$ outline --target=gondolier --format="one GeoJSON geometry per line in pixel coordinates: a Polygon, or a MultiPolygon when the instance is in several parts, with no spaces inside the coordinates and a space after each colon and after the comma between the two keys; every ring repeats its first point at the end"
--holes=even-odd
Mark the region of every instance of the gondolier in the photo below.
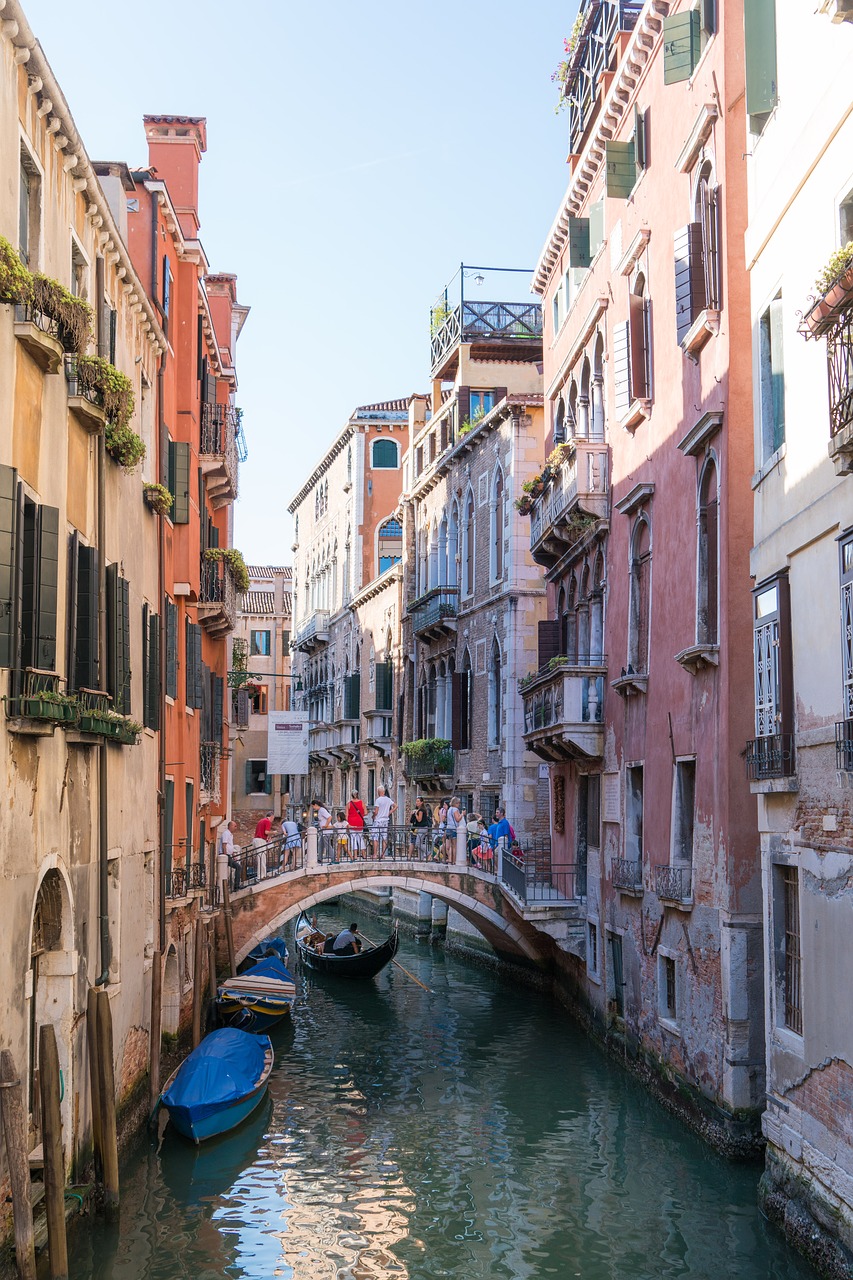
{"type": "Polygon", "coordinates": [[[332,945],[332,953],[340,956],[355,955],[361,951],[361,940],[357,937],[358,927],[357,923],[353,922],[336,936],[332,945]]]}

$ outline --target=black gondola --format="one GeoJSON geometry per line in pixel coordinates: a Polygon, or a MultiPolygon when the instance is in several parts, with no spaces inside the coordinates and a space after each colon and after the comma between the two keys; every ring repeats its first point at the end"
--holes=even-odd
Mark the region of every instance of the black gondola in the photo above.
{"type": "Polygon", "coordinates": [[[365,947],[359,954],[345,956],[317,951],[303,940],[316,932],[304,913],[297,920],[295,939],[298,954],[303,964],[313,971],[347,977],[373,977],[392,961],[398,949],[399,939],[396,925],[389,937],[381,945],[365,947]]]}

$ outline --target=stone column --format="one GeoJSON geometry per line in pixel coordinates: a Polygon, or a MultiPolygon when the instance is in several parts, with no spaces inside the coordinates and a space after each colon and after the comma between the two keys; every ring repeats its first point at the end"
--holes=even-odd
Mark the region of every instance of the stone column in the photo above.
{"type": "Polygon", "coordinates": [[[305,871],[310,874],[316,872],[318,867],[318,829],[312,825],[308,829],[306,833],[305,858],[305,871]]]}
{"type": "Polygon", "coordinates": [[[416,934],[420,938],[429,938],[432,926],[433,897],[428,892],[420,891],[418,897],[416,934]]]}
{"type": "Polygon", "coordinates": [[[456,838],[456,850],[455,865],[459,867],[467,867],[467,826],[464,820],[457,829],[456,838]]]}

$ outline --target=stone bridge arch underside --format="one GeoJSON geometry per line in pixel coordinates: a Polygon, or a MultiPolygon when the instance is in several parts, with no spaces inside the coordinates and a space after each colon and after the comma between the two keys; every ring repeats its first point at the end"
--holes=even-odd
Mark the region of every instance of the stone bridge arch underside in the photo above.
{"type": "Polygon", "coordinates": [[[352,866],[335,871],[310,873],[299,872],[232,895],[231,900],[235,953],[239,963],[256,943],[277,932],[303,911],[310,912],[324,901],[370,888],[393,887],[415,893],[427,892],[453,908],[479,931],[500,957],[512,962],[546,968],[552,953],[552,939],[528,924],[507,900],[491,877],[471,871],[392,869],[354,874],[352,866]]]}

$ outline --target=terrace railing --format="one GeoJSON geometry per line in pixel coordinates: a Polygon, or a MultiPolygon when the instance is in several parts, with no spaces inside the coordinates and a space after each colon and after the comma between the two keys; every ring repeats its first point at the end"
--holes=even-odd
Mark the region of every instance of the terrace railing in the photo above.
{"type": "Polygon", "coordinates": [[[795,756],[793,734],[774,734],[751,740],[747,743],[746,752],[747,775],[750,781],[759,781],[789,777],[795,773],[795,756]]]}

